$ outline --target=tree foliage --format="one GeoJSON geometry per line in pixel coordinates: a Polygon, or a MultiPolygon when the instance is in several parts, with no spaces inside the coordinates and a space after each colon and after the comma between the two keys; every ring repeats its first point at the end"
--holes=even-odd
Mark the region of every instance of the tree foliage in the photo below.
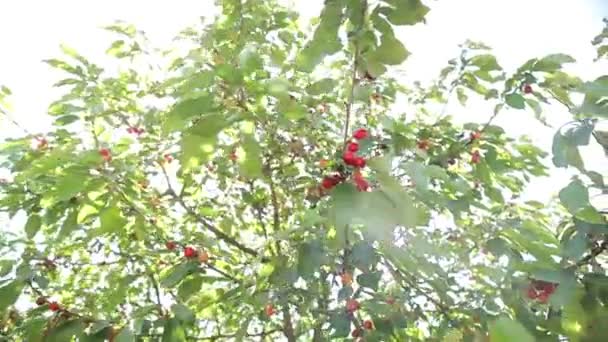
{"type": "MultiPolygon", "coordinates": [[[[370,3],[364,0],[328,1],[310,31],[299,28],[296,13],[271,1],[223,0],[217,21],[184,30],[171,50],[154,49],[139,30],[123,22],[106,27],[117,35],[106,52],[117,61],[118,69],[106,69],[64,45],[62,57],[45,61],[67,75],[56,83],[65,94],[48,107],[55,124],[48,133],[7,140],[0,147],[0,166],[10,171],[10,178],[0,182],[0,209],[11,218],[23,217],[23,231],[4,231],[0,239],[0,341],[137,341],[254,340],[319,341],[358,338],[367,341],[557,341],[564,337],[577,341],[596,341],[608,338],[601,324],[608,316],[608,279],[602,254],[608,246],[606,213],[592,204],[594,194],[607,192],[603,174],[586,168],[578,149],[594,141],[608,145],[594,125],[607,116],[607,75],[588,81],[567,73],[562,67],[575,59],[561,53],[531,59],[515,70],[504,70],[487,45],[467,41],[430,86],[406,87],[389,72],[411,54],[395,32],[397,26],[422,24],[429,9],[419,0],[370,3]],[[556,131],[552,151],[545,152],[525,137],[513,137],[492,122],[500,113],[510,109],[523,110],[544,123],[547,107],[556,103],[568,107],[574,121],[556,131]],[[560,206],[520,199],[527,185],[550,171],[545,156],[557,167],[575,168],[576,174],[559,192],[560,206]],[[463,107],[471,100],[490,102],[495,108],[485,123],[455,124],[446,112],[447,101],[455,95],[463,107]],[[407,101],[407,111],[394,105],[399,98],[407,101]]],[[[594,40],[600,58],[606,58],[605,31],[594,40]]],[[[9,89],[1,88],[0,107],[6,116],[9,89]]]]}

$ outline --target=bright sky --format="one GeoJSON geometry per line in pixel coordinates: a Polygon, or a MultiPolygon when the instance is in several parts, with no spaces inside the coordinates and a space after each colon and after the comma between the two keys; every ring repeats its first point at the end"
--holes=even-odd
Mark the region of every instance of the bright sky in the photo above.
{"type": "MultiPolygon", "coordinates": [[[[132,23],[145,32],[156,46],[166,46],[179,30],[198,21],[199,16],[206,16],[213,12],[212,0],[139,1],[110,0],[98,1],[56,0],[20,0],[3,2],[0,14],[0,82],[13,90],[14,117],[24,126],[34,132],[44,131],[51,121],[44,114],[49,103],[57,97],[57,92],[50,87],[61,76],[42,63],[42,59],[59,56],[59,43],[65,43],[93,60],[100,59],[112,39],[100,27],[118,19],[132,23]]],[[[458,54],[457,45],[468,38],[482,41],[493,47],[500,62],[507,70],[512,70],[529,58],[559,52],[570,54],[581,62],[573,71],[586,79],[608,72],[608,64],[591,63],[595,53],[589,41],[602,29],[601,18],[608,15],[608,0],[442,0],[429,3],[432,9],[427,18],[428,24],[405,29],[401,32],[407,47],[413,54],[402,69],[408,79],[429,80],[436,76],[448,59],[458,54]]],[[[548,151],[555,128],[544,128],[533,119],[532,113],[521,111],[505,111],[497,121],[509,131],[532,136],[535,141],[548,151]]],[[[532,185],[530,191],[532,197],[545,200],[567,183],[567,173],[554,170],[552,178],[532,185]]],[[[465,109],[453,101],[448,112],[453,113],[459,121],[476,120],[485,121],[492,109],[477,102],[465,109]]],[[[307,17],[317,15],[323,0],[291,0],[297,10],[307,17]]],[[[557,127],[570,120],[567,114],[560,106],[547,111],[548,121],[557,127]]],[[[596,146],[589,155],[597,158],[588,162],[592,169],[608,174],[608,170],[600,149],[596,146]]],[[[0,137],[20,133],[6,121],[0,120],[0,137]]]]}

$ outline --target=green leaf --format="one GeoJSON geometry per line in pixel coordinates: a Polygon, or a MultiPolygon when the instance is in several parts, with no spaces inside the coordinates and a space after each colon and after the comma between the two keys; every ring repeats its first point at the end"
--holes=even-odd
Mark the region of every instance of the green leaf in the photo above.
{"type": "Polygon", "coordinates": [[[126,327],[121,330],[119,334],[115,336],[114,341],[115,342],[135,342],[135,338],[134,334],[131,330],[130,328],[126,327]]]}
{"type": "Polygon", "coordinates": [[[580,328],[588,326],[587,317],[587,312],[579,302],[575,300],[569,303],[563,307],[561,315],[561,326],[564,330],[567,335],[573,339],[571,340],[577,340],[580,335],[585,332],[580,328]]]}
{"type": "Polygon", "coordinates": [[[181,162],[185,169],[187,170],[195,168],[201,165],[208,160],[214,150],[217,141],[216,138],[205,138],[198,135],[187,132],[184,135],[181,140],[181,148],[182,152],[181,157],[181,162]]]}
{"type": "Polygon", "coordinates": [[[355,101],[364,102],[368,102],[370,97],[374,91],[374,89],[371,85],[367,84],[361,85],[363,84],[356,84],[353,90],[354,99],[355,101]]]}
{"type": "Polygon", "coordinates": [[[430,9],[419,0],[385,0],[392,7],[381,7],[380,12],[386,15],[387,19],[394,25],[413,25],[424,21],[424,18],[430,9]]]}
{"type": "Polygon", "coordinates": [[[213,111],[214,105],[213,97],[207,94],[191,99],[187,99],[176,104],[165,117],[165,121],[163,124],[163,131],[165,134],[185,128],[187,123],[196,116],[207,114],[211,111],[213,111]]]}
{"type": "Polygon", "coordinates": [[[390,65],[398,65],[402,63],[410,54],[408,50],[404,46],[399,39],[392,35],[386,34],[382,36],[380,45],[373,53],[373,59],[383,64],[390,65]]]}
{"type": "Polygon", "coordinates": [[[44,340],[46,342],[61,342],[72,341],[72,338],[81,336],[84,332],[85,326],[81,320],[77,319],[75,320],[66,321],[61,323],[50,331],[44,340]]]}
{"type": "Polygon", "coordinates": [[[564,242],[563,251],[565,256],[577,261],[584,255],[588,248],[589,242],[587,238],[582,234],[576,233],[564,242]]]}
{"type": "Polygon", "coordinates": [[[54,124],[58,126],[65,126],[70,124],[80,119],[79,116],[75,115],[65,115],[60,117],[55,120],[54,124]]]}
{"type": "Polygon", "coordinates": [[[525,100],[523,96],[519,94],[515,93],[511,94],[509,94],[505,96],[505,100],[507,104],[513,108],[520,109],[524,109],[525,107],[525,100]]]}
{"type": "Polygon", "coordinates": [[[284,78],[275,78],[267,80],[266,87],[268,93],[273,96],[281,98],[287,96],[291,86],[290,82],[284,78]]]}
{"type": "Polygon", "coordinates": [[[329,319],[330,327],[332,330],[332,337],[345,337],[349,335],[351,323],[349,318],[345,310],[340,310],[333,312],[330,316],[330,321],[329,319]]]}
{"type": "Polygon", "coordinates": [[[186,333],[183,327],[179,321],[175,318],[170,318],[172,319],[167,320],[164,326],[162,340],[162,342],[187,342],[186,333]]]}
{"type": "Polygon", "coordinates": [[[180,282],[187,276],[196,270],[198,265],[194,262],[184,262],[175,266],[167,272],[165,273],[160,282],[160,285],[165,288],[171,288],[175,286],[180,282]]]}
{"type": "Polygon", "coordinates": [[[250,43],[245,46],[239,55],[239,64],[248,74],[263,67],[263,61],[261,57],[258,52],[260,48],[256,44],[250,43]]]}
{"type": "Polygon", "coordinates": [[[182,151],[181,158],[181,163],[186,170],[189,170],[200,165],[208,160],[215,150],[215,146],[217,142],[217,135],[225,128],[231,124],[240,120],[240,116],[235,116],[227,118],[220,114],[215,113],[201,116],[193,126],[182,135],[181,146],[182,151]]]}
{"type": "Polygon", "coordinates": [[[43,318],[34,318],[23,321],[25,333],[24,336],[25,337],[25,341],[30,342],[42,342],[44,337],[45,327],[47,323],[47,320],[43,318]]]}
{"type": "Polygon", "coordinates": [[[69,212],[64,221],[62,224],[61,228],[58,233],[56,239],[59,241],[63,240],[66,237],[70,236],[73,231],[78,227],[77,218],[78,220],[78,212],[75,208],[69,212]]]}
{"type": "Polygon", "coordinates": [[[226,118],[223,114],[213,113],[202,116],[198,118],[196,122],[189,131],[193,134],[195,134],[204,138],[216,138],[217,134],[221,132],[225,128],[232,123],[238,121],[238,117],[226,118]]]}
{"type": "Polygon", "coordinates": [[[157,310],[158,306],[157,304],[150,304],[137,308],[133,314],[134,318],[140,318],[145,317],[156,310],[157,310]]]}
{"type": "Polygon", "coordinates": [[[262,160],[260,157],[262,153],[261,147],[253,135],[246,134],[243,140],[242,149],[242,153],[238,153],[238,159],[239,169],[242,175],[247,178],[259,178],[263,176],[262,169],[262,160]]]}
{"type": "Polygon", "coordinates": [[[97,321],[95,322],[90,326],[89,333],[94,334],[95,334],[102,331],[106,328],[111,326],[110,322],[103,320],[101,321],[97,321]]]}
{"type": "Polygon", "coordinates": [[[32,214],[29,218],[24,228],[27,238],[31,239],[37,234],[41,227],[42,221],[40,216],[36,214],[32,214]]]}
{"type": "Polygon", "coordinates": [[[299,70],[305,72],[310,72],[314,70],[315,66],[322,62],[324,57],[340,51],[342,44],[338,36],[338,30],[344,19],[343,12],[344,3],[340,1],[326,2],[320,16],[320,22],[315,31],[312,40],[307,43],[297,56],[296,60],[296,64],[299,70]]]}
{"type": "Polygon", "coordinates": [[[310,277],[316,272],[320,269],[321,265],[325,263],[327,258],[327,254],[323,245],[320,240],[312,240],[312,241],[303,243],[299,246],[298,253],[298,273],[305,279],[310,277]]]}
{"type": "Polygon", "coordinates": [[[194,322],[195,320],[195,316],[192,310],[186,306],[182,304],[177,303],[177,304],[172,305],[171,309],[178,320],[185,324],[190,324],[194,322]]]}
{"type": "Polygon", "coordinates": [[[535,118],[545,125],[547,125],[545,118],[542,115],[542,108],[539,103],[539,102],[531,98],[525,98],[525,101],[528,106],[533,109],[535,118]]]}
{"type": "Polygon", "coordinates": [[[4,277],[5,276],[11,272],[13,268],[13,264],[16,262],[12,260],[0,260],[0,278],[4,277]]]}
{"type": "Polygon", "coordinates": [[[592,84],[587,84],[586,87],[587,92],[584,98],[583,103],[581,106],[580,111],[585,114],[592,114],[604,118],[608,118],[608,92],[604,91],[608,88],[608,75],[597,78],[592,84]],[[589,91],[590,87],[593,90],[589,91]]]}
{"type": "Polygon", "coordinates": [[[533,71],[537,71],[550,72],[555,71],[562,68],[562,64],[575,62],[575,59],[568,55],[562,54],[553,54],[545,57],[541,59],[534,64],[532,68],[533,71]]]}
{"type": "Polygon", "coordinates": [[[515,341],[520,342],[534,342],[535,340],[533,336],[518,322],[511,319],[503,316],[498,319],[490,324],[490,340],[493,342],[511,342],[515,341]]]}
{"type": "Polygon", "coordinates": [[[585,146],[589,144],[591,136],[595,127],[593,123],[589,121],[585,121],[583,122],[579,122],[566,130],[563,135],[567,138],[570,143],[577,146],[585,146]]]}
{"type": "Polygon", "coordinates": [[[0,288],[0,312],[2,312],[15,303],[18,298],[21,294],[23,287],[23,283],[19,281],[14,281],[1,287],[0,288]]]}
{"type": "Polygon", "coordinates": [[[480,70],[492,71],[495,70],[500,70],[502,69],[498,63],[497,62],[496,57],[490,54],[484,54],[482,55],[478,55],[470,59],[469,62],[472,65],[478,66],[480,70]]]}
{"type": "Polygon", "coordinates": [[[579,151],[576,145],[575,145],[558,131],[554,136],[552,148],[553,157],[552,160],[555,166],[560,167],[574,166],[580,170],[584,171],[584,167],[582,159],[579,151]]]}
{"type": "Polygon", "coordinates": [[[70,199],[85,189],[87,185],[88,177],[85,175],[78,172],[71,172],[68,174],[62,175],[58,180],[51,194],[55,196],[57,201],[65,201],[70,199]]]}
{"type": "Polygon", "coordinates": [[[373,266],[379,261],[377,256],[373,247],[369,242],[365,241],[359,241],[352,246],[351,254],[352,262],[355,266],[362,270],[369,270],[373,266]]]}
{"type": "Polygon", "coordinates": [[[113,234],[118,234],[123,231],[128,221],[123,217],[120,209],[116,206],[112,206],[103,210],[100,214],[101,232],[113,234]]]}
{"type": "Polygon", "coordinates": [[[353,295],[353,288],[350,286],[343,286],[338,292],[338,300],[340,301],[345,300],[349,298],[353,295]]]}
{"type": "Polygon", "coordinates": [[[330,93],[336,89],[337,83],[334,79],[330,78],[324,78],[308,86],[305,90],[311,95],[322,95],[330,93]]]}
{"type": "Polygon", "coordinates": [[[466,106],[466,104],[468,97],[465,93],[464,88],[460,87],[456,88],[457,98],[459,102],[462,106],[466,106]]]}
{"type": "Polygon", "coordinates": [[[200,291],[203,281],[203,279],[199,276],[195,275],[187,279],[182,282],[178,289],[178,295],[183,301],[187,301],[194,293],[200,291]]]}
{"type": "Polygon", "coordinates": [[[381,278],[382,274],[381,272],[369,272],[371,273],[366,273],[360,274],[357,278],[357,282],[360,286],[365,287],[372,289],[376,291],[378,290],[378,285],[381,278]]]}
{"type": "Polygon", "coordinates": [[[575,214],[581,209],[589,205],[589,196],[588,189],[584,186],[580,180],[576,179],[571,181],[569,185],[562,189],[559,193],[559,197],[562,204],[567,208],[570,213],[575,214]]]}

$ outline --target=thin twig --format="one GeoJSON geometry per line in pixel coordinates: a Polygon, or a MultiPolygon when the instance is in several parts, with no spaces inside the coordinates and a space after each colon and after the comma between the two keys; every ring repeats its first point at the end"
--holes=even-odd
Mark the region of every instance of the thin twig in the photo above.
{"type": "Polygon", "coordinates": [[[154,288],[157,301],[157,310],[160,317],[164,316],[163,315],[163,312],[161,300],[159,285],[154,276],[152,273],[148,273],[148,276],[152,283],[154,288]]]}
{"type": "Polygon", "coordinates": [[[608,240],[604,240],[600,245],[596,246],[592,249],[590,253],[580,260],[574,265],[569,268],[576,268],[584,265],[588,263],[593,259],[608,249],[608,240]]]}
{"type": "Polygon", "coordinates": [[[170,179],[166,170],[161,163],[161,169],[164,175],[167,185],[169,194],[185,211],[199,223],[213,233],[216,237],[246,253],[255,257],[259,256],[258,252],[251,248],[244,245],[232,237],[223,232],[219,229],[214,226],[210,223],[204,218],[194,211],[194,209],[187,205],[182,198],[180,198],[173,188],[171,184],[170,179]]]}
{"type": "Polygon", "coordinates": [[[425,291],[420,288],[416,282],[410,280],[405,276],[401,272],[401,271],[396,268],[392,265],[386,260],[384,263],[391,273],[395,279],[399,281],[402,288],[407,289],[401,282],[405,282],[406,283],[413,288],[420,294],[426,298],[435,305],[446,318],[450,319],[449,312],[449,308],[448,308],[425,291]]]}
{"type": "Polygon", "coordinates": [[[210,264],[206,266],[223,276],[235,282],[239,283],[239,280],[233,276],[218,268],[210,264]]]}
{"type": "Polygon", "coordinates": [[[359,49],[356,39],[353,47],[355,47],[353,64],[351,74],[351,86],[349,90],[349,95],[345,110],[346,110],[346,116],[344,132],[344,146],[346,146],[348,140],[349,134],[349,129],[351,119],[353,103],[354,103],[354,92],[355,86],[357,82],[357,72],[359,56],[359,49]]]}

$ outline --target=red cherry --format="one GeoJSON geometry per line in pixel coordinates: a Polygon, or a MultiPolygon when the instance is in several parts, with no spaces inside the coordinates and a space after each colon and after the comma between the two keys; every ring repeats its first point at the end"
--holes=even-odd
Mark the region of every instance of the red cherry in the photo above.
{"type": "Polygon", "coordinates": [[[389,305],[393,305],[397,302],[396,301],[394,297],[388,297],[386,300],[386,301],[389,305]]]}
{"type": "Polygon", "coordinates": [[[470,134],[470,140],[475,141],[473,140],[477,140],[481,138],[481,132],[477,131],[475,131],[470,134]]]}
{"type": "Polygon", "coordinates": [[[551,283],[550,283],[546,285],[544,289],[546,293],[551,294],[553,294],[557,288],[557,284],[551,283]]]}
{"type": "Polygon", "coordinates": [[[539,296],[538,295],[536,291],[533,286],[529,286],[527,290],[527,297],[530,299],[535,299],[539,296]]]}
{"type": "Polygon", "coordinates": [[[269,317],[275,314],[275,312],[276,312],[273,304],[271,303],[267,303],[264,309],[265,314],[269,317]]]}
{"type": "Polygon", "coordinates": [[[60,310],[61,309],[59,304],[55,302],[50,302],[48,305],[49,310],[56,312],[60,310]]]}
{"type": "Polygon", "coordinates": [[[347,145],[347,150],[351,152],[357,152],[359,149],[359,144],[356,142],[352,142],[347,145]]]}
{"type": "Polygon", "coordinates": [[[173,156],[170,154],[164,154],[163,158],[164,158],[167,163],[171,163],[173,160],[173,156]]]}
{"type": "Polygon", "coordinates": [[[364,158],[360,157],[355,157],[354,163],[354,167],[355,166],[359,168],[364,168],[366,166],[366,162],[364,158]]]}
{"type": "Polygon", "coordinates": [[[345,163],[346,164],[352,166],[356,166],[357,161],[356,161],[358,157],[352,152],[348,151],[343,154],[343,160],[345,163]]]}
{"type": "Polygon", "coordinates": [[[481,160],[481,156],[479,152],[477,150],[473,152],[471,156],[471,162],[472,164],[476,164],[480,162],[481,160]]]}
{"type": "Polygon", "coordinates": [[[372,330],[374,327],[373,322],[371,320],[367,320],[363,322],[363,327],[367,330],[372,330]]]}
{"type": "Polygon", "coordinates": [[[360,305],[358,301],[354,299],[350,298],[352,299],[348,299],[346,303],[346,307],[347,311],[352,312],[353,312],[359,309],[360,305]]]}
{"type": "Polygon", "coordinates": [[[184,256],[187,258],[195,258],[197,255],[197,251],[192,247],[189,246],[184,248],[184,256]]]}
{"type": "Polygon", "coordinates": [[[99,154],[101,155],[104,160],[104,161],[108,162],[111,161],[112,158],[110,150],[106,148],[103,148],[99,150],[99,154]]]}
{"type": "Polygon", "coordinates": [[[363,128],[358,128],[360,129],[355,130],[353,134],[353,137],[358,140],[362,140],[368,137],[369,134],[367,129],[363,128]]]}
{"type": "Polygon", "coordinates": [[[351,333],[351,335],[353,338],[357,338],[361,336],[362,334],[362,329],[358,328],[354,329],[351,333]]]}
{"type": "Polygon", "coordinates": [[[325,177],[322,181],[321,185],[322,185],[323,188],[328,190],[334,187],[335,186],[335,182],[333,178],[329,177],[325,177]]]}
{"type": "Polygon", "coordinates": [[[529,94],[533,93],[533,89],[531,85],[529,84],[525,84],[523,88],[523,90],[525,94],[529,94]]]}
{"type": "Polygon", "coordinates": [[[424,139],[417,142],[417,147],[422,150],[426,150],[425,151],[429,149],[430,145],[429,141],[425,139],[424,139]]]}
{"type": "Polygon", "coordinates": [[[135,128],[132,127],[128,127],[127,129],[127,133],[131,134],[134,133],[135,133],[135,128]]]}
{"type": "Polygon", "coordinates": [[[539,294],[537,298],[539,302],[544,304],[547,303],[549,298],[550,294],[546,292],[543,292],[539,294]]]}
{"type": "Polygon", "coordinates": [[[362,175],[359,170],[356,170],[353,174],[353,179],[359,191],[367,191],[369,188],[369,184],[362,175]]]}
{"type": "Polygon", "coordinates": [[[167,241],[165,245],[168,250],[172,250],[171,251],[176,249],[177,245],[174,241],[167,241]]]}

